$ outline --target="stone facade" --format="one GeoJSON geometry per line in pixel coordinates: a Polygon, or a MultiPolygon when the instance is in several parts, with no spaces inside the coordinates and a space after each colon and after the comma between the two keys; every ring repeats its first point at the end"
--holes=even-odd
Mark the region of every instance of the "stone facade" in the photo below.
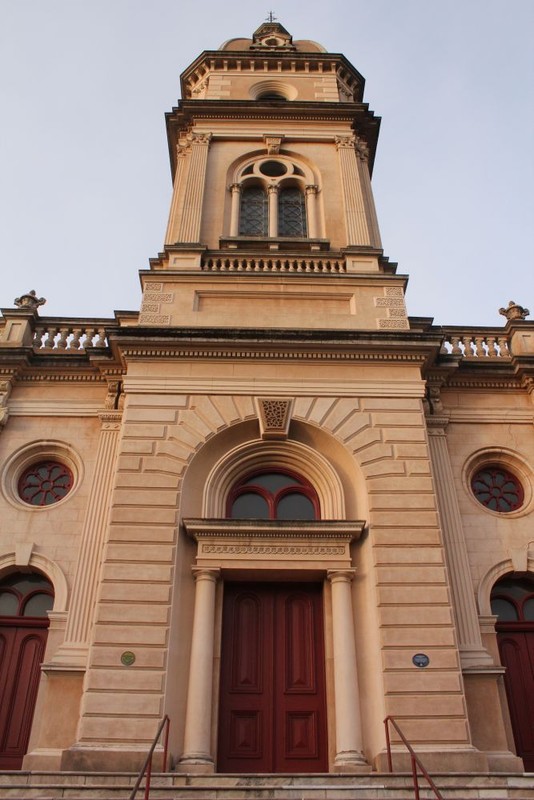
{"type": "Polygon", "coordinates": [[[533,571],[534,327],[522,314],[508,315],[504,328],[479,330],[434,327],[430,319],[408,318],[404,298],[406,278],[383,256],[370,183],[379,121],[362,101],[363,79],[349,62],[311,42],[296,42],[275,22],[260,27],[252,40],[238,39],[202,56],[182,75],[182,102],[166,117],[175,185],[164,250],[141,275],[144,293],[140,313],[120,314],[113,321],[42,318],[34,291],[20,298],[15,309],[3,309],[0,345],[1,393],[0,473],[1,479],[0,578],[30,571],[48,577],[55,594],[34,715],[27,709],[24,769],[138,769],[164,713],[171,717],[171,753],[177,771],[217,772],[223,603],[226,582],[322,586],[327,763],[330,771],[362,772],[385,767],[384,717],[392,715],[430,768],[446,771],[519,771],[490,601],[492,586],[505,575],[528,577],[533,571]],[[320,512],[314,520],[229,518],[228,497],[239,480],[266,470],[301,476],[313,487],[320,512]],[[73,488],[57,502],[35,506],[19,497],[25,468],[44,459],[68,466],[73,488]],[[472,491],[472,476],[487,465],[508,470],[523,488],[520,506],[509,513],[485,507],[472,491]],[[307,222],[300,235],[278,236],[284,189],[299,189],[307,222]],[[265,192],[266,232],[260,236],[242,228],[247,187],[265,192]]]}

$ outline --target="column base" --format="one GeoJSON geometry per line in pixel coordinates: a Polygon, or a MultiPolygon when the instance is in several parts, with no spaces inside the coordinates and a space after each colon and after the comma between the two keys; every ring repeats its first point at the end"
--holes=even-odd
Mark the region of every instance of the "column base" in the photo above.
{"type": "Polygon", "coordinates": [[[175,768],[175,772],[193,774],[213,774],[215,771],[215,765],[213,761],[209,756],[201,755],[187,755],[181,757],[177,763],[175,768]]]}
{"type": "Polygon", "coordinates": [[[337,754],[333,766],[333,772],[338,773],[362,773],[364,774],[372,772],[372,768],[365,758],[362,752],[354,751],[344,751],[337,754]]]}

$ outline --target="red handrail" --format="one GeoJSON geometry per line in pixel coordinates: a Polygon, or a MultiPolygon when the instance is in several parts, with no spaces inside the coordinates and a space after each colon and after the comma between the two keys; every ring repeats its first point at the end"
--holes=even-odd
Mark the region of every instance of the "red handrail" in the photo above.
{"type": "Polygon", "coordinates": [[[389,723],[393,726],[404,744],[410,753],[415,800],[420,800],[418,767],[430,786],[437,800],[443,800],[443,797],[422,763],[405,737],[395,720],[392,716],[387,716],[384,720],[389,772],[393,772],[391,745],[389,731],[389,723]]]}
{"type": "Polygon", "coordinates": [[[166,772],[167,767],[168,745],[170,722],[168,715],[165,715],[160,724],[144,763],[140,771],[136,782],[128,800],[134,800],[141,784],[143,777],[146,776],[144,800],[149,800],[152,769],[152,760],[154,751],[163,730],[165,728],[163,747],[163,757],[162,772],[166,772]]]}

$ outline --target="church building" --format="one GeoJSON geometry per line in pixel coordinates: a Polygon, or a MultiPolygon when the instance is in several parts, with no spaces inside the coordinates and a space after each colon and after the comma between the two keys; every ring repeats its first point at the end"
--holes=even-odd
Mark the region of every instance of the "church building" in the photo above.
{"type": "Polygon", "coordinates": [[[0,770],[138,771],[164,714],[170,716],[170,755],[176,773],[372,773],[387,769],[384,719],[391,715],[429,770],[452,773],[518,773],[534,771],[534,330],[526,308],[503,297],[501,327],[435,327],[431,317],[408,317],[405,302],[406,276],[384,255],[371,185],[380,121],[364,100],[364,78],[346,58],[310,40],[297,40],[277,21],[266,21],[253,34],[202,53],[181,75],[181,100],[166,117],[174,189],[163,250],[141,272],[142,308],[103,318],[46,317],[40,286],[2,307],[0,338],[0,770]]]}

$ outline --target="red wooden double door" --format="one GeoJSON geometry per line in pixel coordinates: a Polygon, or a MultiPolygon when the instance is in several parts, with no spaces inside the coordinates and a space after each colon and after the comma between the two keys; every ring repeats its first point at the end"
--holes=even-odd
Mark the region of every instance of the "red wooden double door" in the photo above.
{"type": "Polygon", "coordinates": [[[220,772],[274,773],[295,772],[324,772],[328,771],[326,720],[322,586],[313,584],[226,584],[224,597],[219,718],[218,766],[220,772]]]}
{"type": "Polygon", "coordinates": [[[497,623],[499,649],[502,663],[506,667],[505,684],[517,753],[523,760],[526,772],[534,772],[534,622],[497,623]]]}
{"type": "Polygon", "coordinates": [[[5,621],[0,626],[0,769],[12,770],[21,768],[23,757],[27,749],[40,675],[40,665],[43,659],[47,635],[48,619],[41,621],[36,620],[28,621],[17,619],[13,625],[5,621]]]}

